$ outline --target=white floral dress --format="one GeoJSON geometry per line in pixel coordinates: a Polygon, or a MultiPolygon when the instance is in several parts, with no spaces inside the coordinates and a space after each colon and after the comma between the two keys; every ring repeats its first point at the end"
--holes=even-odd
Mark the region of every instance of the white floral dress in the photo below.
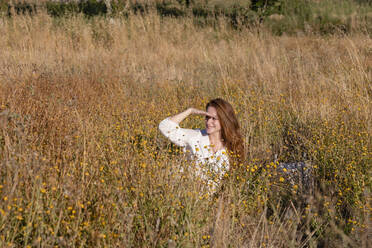
{"type": "Polygon", "coordinates": [[[227,153],[225,149],[221,149],[214,153],[210,143],[209,137],[205,130],[195,129],[188,129],[182,128],[176,123],[167,118],[159,123],[159,129],[163,135],[169,139],[170,141],[178,146],[183,147],[183,151],[187,154],[188,158],[196,161],[196,165],[195,172],[204,179],[207,179],[209,184],[217,184],[224,174],[229,168],[229,162],[227,153]]]}

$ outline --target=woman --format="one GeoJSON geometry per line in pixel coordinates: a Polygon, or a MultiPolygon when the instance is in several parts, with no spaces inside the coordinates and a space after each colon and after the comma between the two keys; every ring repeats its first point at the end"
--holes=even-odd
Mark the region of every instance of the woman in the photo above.
{"type": "Polygon", "coordinates": [[[167,118],[159,123],[159,128],[162,134],[168,138],[175,144],[184,148],[184,150],[191,158],[197,161],[196,173],[203,178],[207,178],[209,182],[212,181],[218,183],[224,173],[228,170],[231,165],[243,162],[244,158],[244,147],[239,125],[233,109],[231,105],[223,99],[217,98],[209,102],[206,106],[206,111],[198,110],[194,108],[190,108],[185,111],[173,116],[167,118]],[[180,128],[179,123],[191,114],[200,115],[204,115],[206,129],[202,130],[198,129],[188,129],[180,128]]]}

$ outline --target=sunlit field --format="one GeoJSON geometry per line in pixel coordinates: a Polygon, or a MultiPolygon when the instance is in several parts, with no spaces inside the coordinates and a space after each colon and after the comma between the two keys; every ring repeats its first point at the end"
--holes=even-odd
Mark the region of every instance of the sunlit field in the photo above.
{"type": "MultiPolygon", "coordinates": [[[[161,18],[154,15],[107,19],[98,17],[87,19],[80,16],[54,19],[41,12],[34,17],[17,16],[0,20],[0,247],[367,247],[371,241],[372,89],[372,40],[366,34],[275,36],[259,27],[232,30],[222,19],[216,27],[199,27],[190,19],[161,18]],[[245,163],[233,165],[216,190],[210,190],[204,181],[192,175],[193,166],[176,147],[160,134],[158,127],[160,121],[189,107],[204,109],[207,102],[217,96],[229,101],[237,112],[245,142],[247,158],[245,163]],[[311,174],[311,185],[303,185],[300,180],[290,180],[287,173],[278,171],[279,162],[305,162],[311,174]]],[[[203,117],[191,117],[181,124],[188,128],[204,128],[203,117]]]]}

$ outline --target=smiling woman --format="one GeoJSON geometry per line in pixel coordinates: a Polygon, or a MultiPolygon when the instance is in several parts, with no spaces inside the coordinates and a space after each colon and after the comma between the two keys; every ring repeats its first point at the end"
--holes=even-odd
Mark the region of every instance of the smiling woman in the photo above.
{"type": "Polygon", "coordinates": [[[183,147],[189,159],[197,161],[196,173],[201,177],[210,179],[214,182],[218,182],[222,176],[229,168],[232,161],[242,162],[244,159],[244,148],[239,125],[234,111],[231,105],[222,99],[218,98],[209,102],[206,107],[206,111],[199,110],[194,108],[190,108],[185,111],[173,116],[167,118],[160,122],[159,127],[161,133],[177,145],[183,147]],[[178,124],[191,114],[205,116],[205,129],[189,129],[181,128],[178,124]],[[211,179],[209,175],[213,175],[211,179]]]}

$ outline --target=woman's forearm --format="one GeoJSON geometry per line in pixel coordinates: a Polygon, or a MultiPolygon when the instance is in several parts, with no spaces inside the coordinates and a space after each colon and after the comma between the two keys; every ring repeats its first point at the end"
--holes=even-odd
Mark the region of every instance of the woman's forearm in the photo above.
{"type": "Polygon", "coordinates": [[[185,118],[191,114],[192,114],[192,108],[188,108],[188,109],[180,113],[173,116],[169,117],[170,120],[178,124],[184,120],[185,118]]]}

